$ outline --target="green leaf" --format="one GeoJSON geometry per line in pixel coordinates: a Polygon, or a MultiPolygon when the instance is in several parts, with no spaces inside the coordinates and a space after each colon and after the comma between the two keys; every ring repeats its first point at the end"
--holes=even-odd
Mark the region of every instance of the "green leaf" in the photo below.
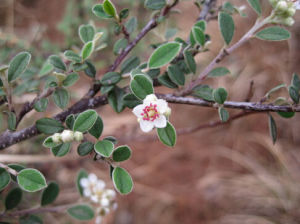
{"type": "Polygon", "coordinates": [[[117,139],[116,138],[112,136],[107,136],[109,137],[106,137],[102,140],[107,140],[113,143],[114,145],[117,144],[117,139]]]}
{"type": "Polygon", "coordinates": [[[181,44],[176,42],[169,42],[167,43],[162,45],[155,50],[150,57],[148,64],[151,69],[155,68],[159,68],[167,64],[173,60],[181,50],[181,44]]]}
{"type": "Polygon", "coordinates": [[[62,143],[54,143],[52,137],[53,136],[50,136],[46,138],[43,143],[43,146],[47,148],[52,148],[57,146],[61,144],[62,143]]]}
{"type": "Polygon", "coordinates": [[[269,91],[267,93],[265,96],[267,97],[265,98],[269,98],[271,94],[277,91],[282,88],[285,88],[286,86],[286,84],[281,84],[273,88],[269,91]]]}
{"type": "Polygon", "coordinates": [[[203,30],[197,27],[193,27],[192,30],[193,36],[194,34],[194,40],[195,38],[196,42],[202,46],[206,45],[205,44],[205,35],[203,31],[201,31],[203,30]]]}
{"type": "Polygon", "coordinates": [[[100,92],[103,94],[109,93],[111,91],[116,87],[114,85],[106,86],[102,85],[104,86],[101,86],[100,92]]]}
{"type": "Polygon", "coordinates": [[[124,95],[123,99],[124,105],[131,109],[140,104],[142,104],[142,101],[137,98],[134,94],[129,93],[125,95],[124,95]]]}
{"type": "Polygon", "coordinates": [[[186,50],[184,52],[184,58],[187,65],[191,72],[193,72],[194,75],[196,72],[197,66],[194,58],[192,53],[190,51],[186,50]]]}
{"type": "Polygon", "coordinates": [[[46,181],[45,178],[41,172],[35,169],[33,169],[27,168],[29,169],[24,169],[20,171],[17,177],[17,181],[20,187],[24,190],[28,192],[35,192],[47,187],[46,181]]]}
{"type": "Polygon", "coordinates": [[[169,77],[168,73],[166,73],[158,77],[158,82],[163,85],[169,88],[178,88],[178,86],[174,83],[173,83],[169,77]]]}
{"type": "Polygon", "coordinates": [[[168,68],[168,73],[169,77],[175,84],[183,86],[185,83],[185,76],[181,69],[176,64],[174,65],[170,65],[168,68]]]}
{"type": "Polygon", "coordinates": [[[300,89],[300,79],[298,75],[299,74],[294,73],[293,76],[291,84],[292,85],[299,91],[300,89]]]}
{"type": "Polygon", "coordinates": [[[126,31],[130,34],[134,32],[136,30],[137,26],[137,18],[135,17],[131,17],[125,24],[126,31]]]}
{"type": "Polygon", "coordinates": [[[47,134],[52,134],[63,131],[64,130],[64,126],[58,121],[54,119],[50,118],[43,118],[36,121],[36,126],[38,130],[42,133],[47,134]]]}
{"type": "Polygon", "coordinates": [[[152,10],[159,10],[163,8],[165,5],[166,7],[166,0],[146,0],[145,3],[145,7],[152,10]]]}
{"type": "Polygon", "coordinates": [[[93,26],[91,25],[81,25],[79,28],[79,36],[83,43],[87,43],[91,41],[93,41],[95,34],[95,30],[93,26]]]}
{"type": "Polygon", "coordinates": [[[123,49],[125,49],[126,48],[128,44],[128,40],[124,38],[123,38],[121,39],[120,39],[117,41],[116,42],[114,45],[113,50],[114,54],[117,55],[121,53],[123,49]]]}
{"type": "Polygon", "coordinates": [[[277,139],[277,127],[275,121],[271,115],[270,114],[268,115],[269,119],[269,130],[271,138],[272,138],[273,144],[275,144],[277,139]]]}
{"type": "Polygon", "coordinates": [[[11,60],[11,61],[9,65],[8,72],[8,82],[12,82],[13,81],[22,75],[22,74],[26,69],[30,61],[31,57],[31,55],[27,52],[22,52],[18,54],[11,60]]]}
{"type": "Polygon", "coordinates": [[[280,41],[289,39],[290,37],[291,36],[289,31],[285,30],[285,29],[278,26],[271,26],[273,27],[268,27],[258,32],[255,36],[257,38],[262,40],[275,41],[280,41]]]}
{"type": "Polygon", "coordinates": [[[87,66],[84,70],[85,74],[90,77],[93,78],[96,76],[96,69],[94,65],[88,61],[85,61],[85,65],[87,66]]]}
{"type": "Polygon", "coordinates": [[[91,129],[89,129],[89,133],[97,139],[100,137],[103,131],[104,126],[103,123],[103,122],[100,116],[98,116],[96,121],[94,125],[93,125],[91,129]]]}
{"type": "Polygon", "coordinates": [[[83,169],[82,169],[78,172],[76,180],[76,185],[79,192],[82,197],[83,195],[83,188],[80,184],[80,180],[83,178],[87,178],[88,176],[87,172],[83,169]]]}
{"type": "Polygon", "coordinates": [[[89,41],[91,42],[87,42],[83,47],[81,53],[82,60],[84,61],[90,57],[94,50],[94,45],[93,41],[89,41]]]}
{"type": "MultiPolygon", "coordinates": [[[[10,164],[7,166],[11,168],[12,169],[13,169],[18,172],[24,169],[25,169],[25,167],[21,165],[17,164],[10,164]]],[[[11,174],[10,176],[12,177],[10,178],[16,182],[17,181],[17,177],[11,174]]]]}
{"type": "Polygon", "coordinates": [[[83,112],[82,112],[76,119],[74,123],[74,127],[73,129],[74,131],[85,132],[92,128],[96,121],[98,117],[98,115],[96,111],[92,110],[87,110],[83,112]]]}
{"type": "Polygon", "coordinates": [[[21,201],[22,199],[22,190],[19,188],[15,188],[11,190],[10,190],[5,199],[5,206],[6,210],[10,210],[17,207],[21,201]]]}
{"type": "Polygon", "coordinates": [[[94,213],[93,208],[87,205],[81,204],[83,205],[76,205],[68,209],[67,212],[72,218],[83,221],[90,220],[94,218],[94,213]]]}
{"type": "Polygon", "coordinates": [[[76,73],[73,73],[69,74],[63,82],[62,84],[64,85],[62,86],[69,87],[76,83],[79,79],[79,75],[76,73]]]}
{"type": "Polygon", "coordinates": [[[50,73],[53,69],[52,63],[51,65],[47,60],[43,65],[40,71],[39,72],[39,77],[45,76],[46,75],[50,73]]]}
{"type": "Polygon", "coordinates": [[[48,104],[48,99],[46,98],[43,98],[39,99],[39,100],[35,102],[34,107],[34,109],[38,112],[42,112],[46,111],[48,104]]]}
{"type": "Polygon", "coordinates": [[[230,72],[227,68],[223,67],[218,67],[214,69],[210,72],[209,71],[208,77],[215,77],[226,76],[224,75],[230,74],[230,72]]]}
{"type": "Polygon", "coordinates": [[[103,4],[103,9],[106,14],[111,16],[116,17],[117,13],[117,11],[113,3],[109,0],[105,0],[103,4]]]}
{"type": "Polygon", "coordinates": [[[206,28],[207,25],[205,20],[201,20],[197,22],[194,24],[194,27],[198,27],[199,28],[204,32],[205,32],[206,28]]]}
{"type": "Polygon", "coordinates": [[[58,157],[62,157],[64,156],[70,151],[71,143],[65,143],[61,144],[52,148],[51,150],[54,156],[58,157]]]}
{"type": "Polygon", "coordinates": [[[144,99],[147,95],[155,93],[154,92],[153,85],[151,80],[144,75],[140,74],[142,75],[135,75],[130,84],[130,87],[132,92],[136,97],[140,99],[144,99]]]}
{"type": "Polygon", "coordinates": [[[289,86],[288,91],[289,89],[289,94],[294,103],[297,104],[299,103],[300,96],[299,95],[299,91],[293,86],[289,86]]]}
{"type": "Polygon", "coordinates": [[[92,10],[94,14],[95,15],[100,18],[107,19],[112,18],[113,16],[106,14],[106,13],[103,8],[103,5],[101,4],[98,4],[94,5],[92,10]]]}
{"type": "Polygon", "coordinates": [[[121,74],[127,73],[132,71],[131,70],[139,66],[140,62],[140,59],[138,57],[134,56],[132,57],[131,57],[124,61],[124,62],[121,66],[121,74]]]}
{"type": "Polygon", "coordinates": [[[109,92],[108,97],[108,101],[111,107],[118,113],[122,112],[124,110],[125,106],[124,107],[123,97],[125,93],[126,92],[122,89],[118,87],[116,87],[111,91],[109,92]]]}
{"type": "Polygon", "coordinates": [[[162,143],[166,145],[171,147],[175,146],[176,142],[176,131],[172,124],[169,122],[168,122],[166,127],[164,128],[157,128],[157,133],[159,138],[162,143]]]}
{"type": "Polygon", "coordinates": [[[49,58],[49,62],[52,66],[53,65],[54,68],[61,70],[66,71],[67,69],[65,64],[59,56],[55,55],[51,55],[49,58]]]}
{"type": "Polygon", "coordinates": [[[294,117],[295,113],[296,112],[277,112],[278,115],[282,117],[287,119],[290,118],[294,117]]]}
{"type": "Polygon", "coordinates": [[[73,126],[75,121],[75,116],[72,114],[68,116],[65,121],[66,124],[69,129],[73,130],[73,126]]]}
{"type": "Polygon", "coordinates": [[[102,85],[114,85],[118,83],[121,79],[121,75],[119,73],[115,72],[110,72],[106,73],[102,78],[101,81],[100,81],[102,85]]]}
{"type": "Polygon", "coordinates": [[[132,191],[133,187],[133,182],[131,177],[129,173],[124,169],[120,167],[117,167],[113,170],[112,175],[112,179],[115,187],[117,191],[121,194],[128,194],[132,191]]]}
{"type": "Polygon", "coordinates": [[[69,102],[69,94],[67,90],[63,88],[57,88],[54,92],[52,96],[53,100],[56,105],[57,106],[62,109],[66,108],[69,102]]]}
{"type": "Polygon", "coordinates": [[[7,169],[1,168],[0,169],[0,191],[1,191],[5,188],[7,187],[10,182],[11,178],[9,173],[5,170],[7,169]]]}
{"type": "Polygon", "coordinates": [[[27,216],[29,215],[22,217],[19,219],[19,224],[43,224],[43,223],[42,219],[37,216],[33,215],[31,215],[27,216]]]}
{"type": "Polygon", "coordinates": [[[231,16],[231,15],[228,14],[224,12],[220,12],[218,17],[219,25],[220,30],[223,38],[226,44],[229,45],[232,40],[233,36],[234,36],[235,28],[234,22],[231,16]]]}
{"type": "Polygon", "coordinates": [[[129,14],[129,9],[125,8],[124,10],[123,8],[119,14],[120,19],[122,20],[127,18],[129,14]]]}
{"type": "Polygon", "coordinates": [[[261,15],[262,11],[260,1],[258,0],[248,0],[248,2],[250,5],[258,15],[261,15]]]}
{"type": "Polygon", "coordinates": [[[113,151],[112,157],[115,162],[120,162],[128,160],[130,158],[132,153],[130,148],[126,145],[122,146],[120,146],[113,151]]]}
{"type": "Polygon", "coordinates": [[[226,100],[228,95],[226,89],[222,88],[219,88],[213,91],[213,96],[215,101],[220,104],[224,104],[224,103],[226,100]]]}
{"type": "Polygon", "coordinates": [[[41,201],[41,206],[44,206],[53,203],[57,197],[59,193],[59,188],[58,184],[54,182],[50,182],[43,192],[42,194],[41,201]]]}
{"type": "Polygon", "coordinates": [[[77,153],[81,156],[85,156],[89,154],[94,148],[94,144],[91,142],[84,142],[80,144],[77,149],[77,153]]]}
{"type": "Polygon", "coordinates": [[[229,114],[227,110],[223,107],[219,107],[218,111],[220,119],[222,122],[227,122],[229,118],[229,114]]]}
{"type": "Polygon", "coordinates": [[[68,50],[64,52],[64,56],[69,60],[74,62],[79,63],[81,62],[81,57],[77,54],[71,50],[68,50]]]}
{"type": "Polygon", "coordinates": [[[16,122],[16,117],[15,113],[11,112],[7,112],[8,114],[8,129],[12,131],[16,130],[16,124],[17,120],[16,122]]]}
{"type": "Polygon", "coordinates": [[[111,141],[105,140],[101,141],[98,141],[94,146],[95,152],[104,157],[110,157],[114,149],[114,145],[111,141]]]}

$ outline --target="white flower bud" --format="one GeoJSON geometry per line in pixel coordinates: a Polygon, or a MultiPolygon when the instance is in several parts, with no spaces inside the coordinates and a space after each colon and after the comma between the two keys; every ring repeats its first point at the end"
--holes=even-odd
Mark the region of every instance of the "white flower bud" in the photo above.
{"type": "Polygon", "coordinates": [[[64,143],[68,142],[72,142],[74,139],[74,135],[73,131],[68,130],[64,130],[61,134],[61,138],[64,143]]]}
{"type": "Polygon", "coordinates": [[[289,26],[293,26],[293,25],[295,22],[293,18],[289,17],[285,19],[284,18],[283,25],[289,26]]]}
{"type": "Polygon", "coordinates": [[[74,134],[74,139],[79,142],[83,140],[83,133],[78,131],[77,130],[74,134]]]}
{"type": "Polygon", "coordinates": [[[110,203],[109,199],[105,198],[102,198],[100,202],[101,206],[103,207],[107,207],[111,204],[110,203]]]}
{"type": "Polygon", "coordinates": [[[95,222],[95,224],[101,224],[102,222],[102,218],[103,220],[102,216],[97,216],[95,222]]]}
{"type": "Polygon", "coordinates": [[[288,16],[292,17],[293,16],[295,15],[296,11],[297,10],[293,7],[289,7],[291,8],[288,8],[287,12],[288,16]]]}
{"type": "Polygon", "coordinates": [[[144,100],[145,101],[149,101],[149,102],[153,101],[157,101],[157,97],[153,94],[150,94],[149,96],[148,94],[144,100]]]}
{"type": "Polygon", "coordinates": [[[52,137],[52,141],[55,143],[61,143],[62,139],[61,138],[61,134],[59,133],[55,133],[52,137]]]}
{"type": "Polygon", "coordinates": [[[171,108],[169,107],[168,106],[164,114],[167,118],[168,117],[171,115],[171,108]]]}
{"type": "Polygon", "coordinates": [[[111,189],[107,189],[106,191],[105,189],[104,196],[111,200],[114,199],[115,199],[116,195],[116,192],[115,191],[111,189]]]}
{"type": "Polygon", "coordinates": [[[276,10],[283,12],[287,10],[288,9],[288,5],[287,2],[282,0],[283,1],[279,1],[276,6],[276,10]]]}

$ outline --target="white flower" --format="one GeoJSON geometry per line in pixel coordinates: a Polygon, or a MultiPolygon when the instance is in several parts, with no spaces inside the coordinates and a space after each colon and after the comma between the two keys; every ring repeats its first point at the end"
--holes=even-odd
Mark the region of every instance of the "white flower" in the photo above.
{"type": "Polygon", "coordinates": [[[73,141],[74,140],[74,136],[73,131],[68,130],[64,130],[61,134],[61,138],[64,143],[73,141]]]}
{"type": "Polygon", "coordinates": [[[61,143],[62,139],[61,138],[61,134],[59,133],[55,133],[52,137],[52,141],[55,143],[61,143]]]}
{"type": "Polygon", "coordinates": [[[77,130],[74,134],[74,139],[79,142],[83,140],[83,133],[78,131],[77,130]]]}
{"type": "Polygon", "coordinates": [[[110,189],[106,189],[103,194],[103,197],[107,197],[108,199],[112,200],[116,198],[116,192],[114,190],[110,189]]]}
{"type": "Polygon", "coordinates": [[[101,199],[100,204],[102,207],[108,207],[110,204],[110,200],[109,199],[104,197],[104,198],[101,199]]]}
{"type": "Polygon", "coordinates": [[[161,99],[157,99],[157,98],[154,94],[150,94],[143,100],[143,104],[137,106],[133,109],[133,113],[138,117],[138,120],[140,124],[140,128],[141,128],[143,132],[147,132],[151,131],[154,127],[158,128],[162,128],[166,127],[167,123],[167,119],[165,113],[169,111],[168,103],[165,100],[161,99]]]}
{"type": "Polygon", "coordinates": [[[102,218],[103,220],[102,215],[101,217],[100,215],[96,217],[95,224],[101,224],[102,222],[102,218]]]}

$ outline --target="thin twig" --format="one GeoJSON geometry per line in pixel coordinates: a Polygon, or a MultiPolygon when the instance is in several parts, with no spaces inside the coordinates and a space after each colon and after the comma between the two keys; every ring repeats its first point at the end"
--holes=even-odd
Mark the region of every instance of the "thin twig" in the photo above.
{"type": "Polygon", "coordinates": [[[17,174],[19,173],[15,170],[2,163],[0,163],[0,167],[5,169],[6,171],[15,176],[19,175],[17,174]]]}

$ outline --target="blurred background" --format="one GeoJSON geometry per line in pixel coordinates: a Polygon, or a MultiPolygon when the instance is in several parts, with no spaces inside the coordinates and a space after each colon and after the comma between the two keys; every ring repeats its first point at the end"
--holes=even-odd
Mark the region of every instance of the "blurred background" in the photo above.
{"type": "MultiPolygon", "coordinates": [[[[270,224],[300,224],[300,115],[285,120],[274,113],[278,128],[278,141],[274,146],[269,135],[267,114],[254,114],[215,128],[202,129],[197,132],[179,136],[175,149],[168,149],[156,140],[146,142],[145,135],[140,132],[135,116],[127,109],[119,115],[107,106],[97,109],[104,122],[104,136],[114,135],[120,140],[119,144],[128,144],[133,150],[133,158],[124,165],[133,176],[135,184],[134,191],[129,196],[118,196],[118,209],[106,219],[106,224],[177,224],[181,223],[202,224],[270,224]]],[[[116,57],[112,52],[112,46],[118,38],[113,36],[113,27],[110,22],[97,19],[90,11],[97,0],[0,0],[0,64],[6,64],[18,51],[27,50],[34,54],[31,65],[32,75],[38,71],[48,56],[79,46],[80,42],[77,31],[79,24],[94,23],[105,32],[108,47],[97,54],[93,59],[97,66],[97,74],[101,75],[116,57]]],[[[215,87],[227,87],[230,100],[245,101],[248,95],[251,81],[254,82],[251,101],[257,102],[272,88],[282,83],[289,83],[294,72],[300,72],[300,13],[297,12],[295,25],[289,29],[293,37],[287,42],[265,42],[253,39],[222,62],[233,74],[205,82],[215,87]]],[[[57,159],[45,148],[40,145],[45,136],[40,136],[2,151],[0,155],[0,162],[23,163],[41,170],[48,180],[55,180],[61,185],[61,192],[55,204],[74,202],[79,198],[74,182],[78,171],[83,168],[103,179],[112,187],[107,166],[99,162],[95,162],[92,157],[78,157],[76,147],[65,157],[57,159]]],[[[141,61],[146,61],[152,51],[149,44],[164,40],[166,31],[172,29],[177,31],[176,36],[186,39],[199,13],[192,1],[187,0],[179,2],[178,13],[172,14],[168,20],[155,30],[150,32],[131,54],[140,56],[141,61]]],[[[197,126],[218,119],[217,110],[192,106],[172,105],[171,121],[177,129],[197,126]]],[[[207,33],[213,38],[210,50],[197,56],[198,74],[222,48],[222,43],[216,20],[210,20],[207,33]]],[[[144,9],[142,0],[114,1],[118,8],[130,8],[130,16],[138,17],[138,29],[132,35],[134,37],[152,15],[144,9]]],[[[255,13],[247,6],[245,18],[238,15],[234,17],[237,28],[235,41],[252,26],[256,18],[255,13]]],[[[36,88],[34,76],[30,85],[18,87],[15,101],[20,105],[36,96],[29,91],[36,88]]],[[[46,113],[30,112],[19,128],[27,127],[39,117],[49,116],[60,111],[52,103],[46,113]]],[[[76,102],[89,88],[90,81],[87,77],[81,76],[81,80],[73,88],[72,102],[76,102]]],[[[45,223],[76,223],[65,215],[47,213],[44,217],[45,223]]],[[[26,208],[34,206],[29,200],[40,195],[25,195],[26,208]]],[[[270,10],[268,1],[262,1],[266,15],[270,10]]],[[[247,5],[246,1],[229,1],[238,6],[247,5]]],[[[166,92],[171,91],[160,87],[155,92],[166,92]]],[[[283,90],[278,94],[288,97],[288,93],[283,90]]],[[[239,112],[231,110],[229,114],[233,115],[239,112]]],[[[225,1],[219,0],[217,4],[222,5],[225,1]]]]}

